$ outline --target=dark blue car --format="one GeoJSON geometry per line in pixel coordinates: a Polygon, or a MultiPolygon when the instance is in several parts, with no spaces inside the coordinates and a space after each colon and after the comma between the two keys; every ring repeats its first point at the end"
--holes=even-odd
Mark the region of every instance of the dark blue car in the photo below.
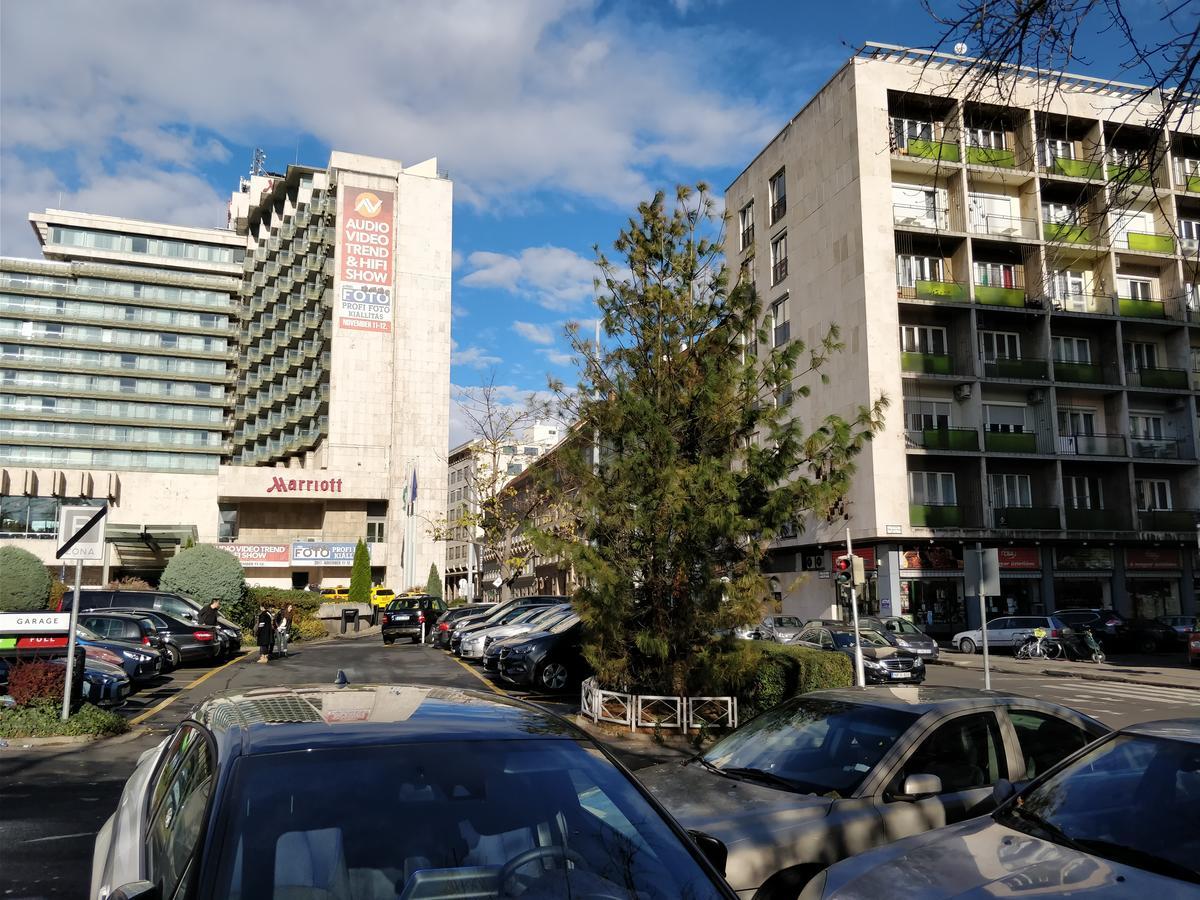
{"type": "Polygon", "coordinates": [[[162,672],[162,654],[152,647],[129,641],[105,639],[80,624],[76,634],[77,643],[85,648],[94,647],[105,649],[119,657],[122,667],[131,681],[138,682],[146,681],[157,677],[162,672]]]}

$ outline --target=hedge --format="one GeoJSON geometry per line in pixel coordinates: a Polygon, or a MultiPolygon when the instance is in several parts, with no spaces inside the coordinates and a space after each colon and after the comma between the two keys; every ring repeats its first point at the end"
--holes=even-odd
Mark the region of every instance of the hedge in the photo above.
{"type": "Polygon", "coordinates": [[[256,616],[258,605],[263,604],[274,609],[281,609],[290,603],[298,610],[305,610],[316,611],[325,600],[320,593],[305,590],[289,589],[270,587],[250,587],[249,596],[253,602],[256,616]]]}
{"type": "Polygon", "coordinates": [[[211,545],[199,545],[176,553],[168,562],[159,581],[159,588],[164,591],[181,593],[205,605],[214,598],[220,600],[223,606],[222,613],[231,620],[244,626],[246,614],[246,587],[243,568],[237,558],[227,551],[211,545]]]}
{"type": "Polygon", "coordinates": [[[122,734],[129,730],[128,721],[118,713],[85,703],[65,721],[60,720],[60,704],[44,702],[21,708],[7,709],[0,708],[0,739],[15,739],[31,737],[76,736],[86,735],[99,737],[122,734]]]}
{"type": "Polygon", "coordinates": [[[43,563],[29,551],[12,546],[2,546],[0,550],[0,592],[0,611],[23,612],[47,609],[51,594],[51,577],[43,563]]]}

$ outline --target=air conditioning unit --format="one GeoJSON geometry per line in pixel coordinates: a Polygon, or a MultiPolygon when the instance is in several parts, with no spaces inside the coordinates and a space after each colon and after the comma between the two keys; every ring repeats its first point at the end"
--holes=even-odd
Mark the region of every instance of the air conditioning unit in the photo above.
{"type": "Polygon", "coordinates": [[[1039,404],[1045,402],[1045,391],[1042,389],[1032,389],[1027,394],[1028,403],[1033,404],[1039,404]]]}
{"type": "Polygon", "coordinates": [[[963,383],[955,386],[954,393],[955,398],[961,401],[971,399],[973,387],[971,383],[963,383]]]}

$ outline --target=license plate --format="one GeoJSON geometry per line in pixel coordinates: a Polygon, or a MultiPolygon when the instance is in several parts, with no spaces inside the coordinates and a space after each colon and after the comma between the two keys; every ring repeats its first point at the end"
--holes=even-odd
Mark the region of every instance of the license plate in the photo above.
{"type": "Polygon", "coordinates": [[[932,649],[926,648],[919,648],[917,651],[919,655],[929,655],[933,653],[932,649]]]}
{"type": "Polygon", "coordinates": [[[911,672],[892,672],[891,675],[893,678],[902,679],[907,679],[911,677],[911,672]]]}
{"type": "Polygon", "coordinates": [[[411,616],[405,615],[392,616],[392,620],[398,622],[407,622],[411,620],[411,616]]]}

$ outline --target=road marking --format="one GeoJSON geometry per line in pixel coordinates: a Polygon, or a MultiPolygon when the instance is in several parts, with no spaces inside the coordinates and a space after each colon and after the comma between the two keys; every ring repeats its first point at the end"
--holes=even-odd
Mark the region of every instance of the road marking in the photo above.
{"type": "Polygon", "coordinates": [[[461,660],[461,658],[451,655],[450,657],[472,675],[488,687],[492,691],[501,696],[508,697],[509,695],[498,687],[479,672],[461,660]]]}
{"type": "MultiPolygon", "coordinates": [[[[1161,703],[1177,705],[1200,705],[1200,693],[1194,690],[1109,683],[1102,684],[1098,683],[1082,684],[1075,683],[1059,689],[1061,691],[1120,701],[1157,701],[1161,703]]],[[[1053,688],[1052,683],[1046,683],[1044,689],[1049,690],[1053,688]]]]}
{"type": "Polygon", "coordinates": [[[162,701],[147,711],[140,714],[129,721],[130,727],[138,725],[155,715],[171,704],[185,692],[194,688],[221,671],[252,656],[251,652],[247,651],[235,658],[203,674],[171,696],[162,701]]]}
{"type": "Polygon", "coordinates": [[[83,832],[71,834],[51,836],[26,840],[21,843],[33,843],[72,839],[82,837],[90,837],[95,835],[95,832],[83,832]]]}

